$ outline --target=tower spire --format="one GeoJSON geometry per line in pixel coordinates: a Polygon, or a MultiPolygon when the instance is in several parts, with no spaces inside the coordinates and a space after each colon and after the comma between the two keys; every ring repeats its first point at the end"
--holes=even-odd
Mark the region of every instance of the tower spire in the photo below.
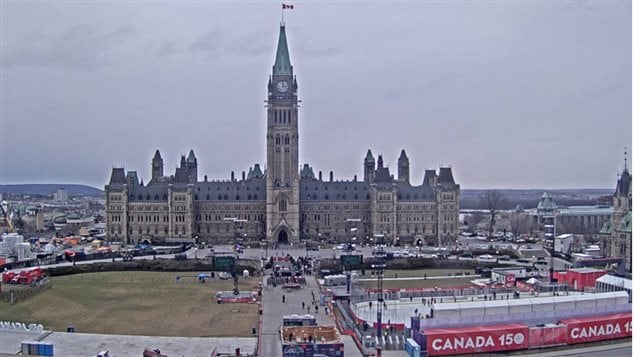
{"type": "Polygon", "coordinates": [[[279,37],[277,50],[275,62],[273,68],[273,75],[293,75],[293,69],[291,65],[286,36],[285,27],[285,23],[281,21],[280,28],[279,37]]]}

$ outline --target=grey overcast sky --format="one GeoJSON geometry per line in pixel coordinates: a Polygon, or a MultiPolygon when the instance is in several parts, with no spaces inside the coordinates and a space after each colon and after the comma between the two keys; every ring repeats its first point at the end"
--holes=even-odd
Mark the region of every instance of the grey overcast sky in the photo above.
{"type": "MultiPolygon", "coordinates": [[[[411,163],[411,182],[420,184],[425,169],[451,164],[456,181],[464,188],[613,188],[627,148],[630,166],[632,134],[631,9],[630,1],[579,1],[295,2],[295,9],[285,13],[291,59],[299,85],[300,109],[300,164],[309,163],[315,171],[334,172],[336,179],[362,178],[362,161],[368,148],[382,155],[394,174],[400,150],[405,147],[411,163]]],[[[274,61],[281,11],[280,2],[29,1],[1,1],[0,183],[81,183],[103,188],[114,166],[135,170],[147,183],[150,175],[150,161],[157,147],[162,152],[166,174],[172,174],[181,156],[193,148],[199,161],[199,178],[228,179],[232,169],[238,176],[255,163],[265,164],[265,111],[266,85],[274,61]]]]}

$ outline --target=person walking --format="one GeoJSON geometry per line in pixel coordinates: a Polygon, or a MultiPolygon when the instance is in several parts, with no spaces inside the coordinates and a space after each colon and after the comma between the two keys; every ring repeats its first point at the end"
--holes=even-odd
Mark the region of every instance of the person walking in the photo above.
{"type": "Polygon", "coordinates": [[[305,303],[303,300],[302,305],[302,306],[303,311],[305,307],[305,303]]]}
{"type": "Polygon", "coordinates": [[[282,302],[285,303],[286,299],[285,295],[283,293],[282,298],[282,302]]]}

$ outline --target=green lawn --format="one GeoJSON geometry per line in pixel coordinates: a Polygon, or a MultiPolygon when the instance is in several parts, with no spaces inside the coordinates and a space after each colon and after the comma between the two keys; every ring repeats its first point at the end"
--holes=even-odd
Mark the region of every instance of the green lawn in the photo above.
{"type": "MultiPolygon", "coordinates": [[[[232,289],[233,282],[214,280],[199,284],[196,272],[149,272],[131,271],[82,274],[51,278],[53,287],[27,301],[12,305],[0,301],[0,320],[41,323],[47,330],[66,331],[67,326],[75,326],[76,332],[115,334],[169,336],[251,336],[251,327],[257,324],[257,304],[216,304],[214,294],[219,291],[232,289]],[[183,276],[179,282],[174,281],[176,275],[183,276]],[[233,324],[227,324],[226,319],[231,319],[233,324]]],[[[255,278],[240,278],[239,290],[256,290],[259,280],[255,278]]]]}

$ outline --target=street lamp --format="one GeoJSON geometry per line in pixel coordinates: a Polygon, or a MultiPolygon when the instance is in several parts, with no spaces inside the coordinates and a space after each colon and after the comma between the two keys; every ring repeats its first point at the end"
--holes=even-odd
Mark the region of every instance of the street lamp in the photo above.
{"type": "MultiPolygon", "coordinates": [[[[355,218],[349,218],[345,220],[349,224],[349,232],[348,237],[349,239],[347,247],[347,255],[350,255],[352,249],[351,242],[352,235],[357,231],[357,227],[350,227],[351,225],[355,224],[355,225],[359,222],[361,222],[361,219],[355,218]]],[[[345,266],[343,267],[346,269],[347,285],[347,294],[350,294],[351,287],[350,286],[350,269],[349,269],[345,266]]]]}
{"type": "Polygon", "coordinates": [[[381,257],[382,263],[370,265],[374,272],[377,278],[378,293],[377,294],[377,336],[382,336],[382,319],[383,301],[384,303],[383,294],[383,274],[386,267],[386,263],[383,263],[383,259],[381,257]]]}

